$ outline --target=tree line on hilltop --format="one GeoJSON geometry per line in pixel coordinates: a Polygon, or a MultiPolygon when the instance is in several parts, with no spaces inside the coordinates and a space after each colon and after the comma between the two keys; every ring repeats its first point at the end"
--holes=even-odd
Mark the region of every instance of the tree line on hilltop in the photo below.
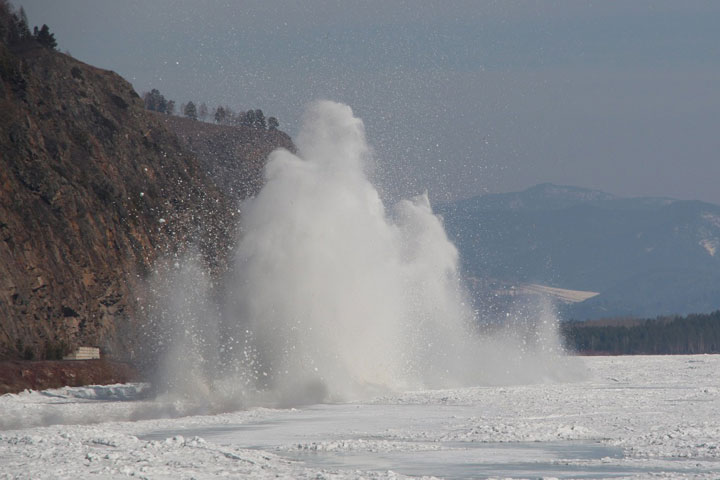
{"type": "Polygon", "coordinates": [[[39,29],[36,25],[31,33],[29,26],[29,22],[25,11],[22,6],[17,10],[6,0],[0,0],[0,40],[6,42],[10,45],[16,44],[24,41],[33,40],[45,47],[53,49],[57,48],[57,42],[54,35],[45,23],[39,29]]]}
{"type": "Polygon", "coordinates": [[[608,325],[599,325],[595,323],[569,322],[561,325],[561,333],[568,349],[579,353],[621,355],[646,354],[650,355],[661,354],[701,354],[720,353],[720,310],[709,314],[693,314],[685,316],[661,317],[653,319],[631,321],[608,325]]]}
{"type": "MultiPolygon", "coordinates": [[[[227,106],[217,106],[212,114],[204,102],[196,105],[192,100],[187,103],[180,105],[178,114],[194,120],[213,121],[218,124],[224,125],[245,126],[259,129],[278,130],[279,122],[276,117],[266,117],[261,109],[252,109],[236,112],[227,106]]],[[[175,101],[167,99],[157,89],[153,89],[149,92],[145,92],[142,96],[146,109],[160,113],[171,115],[176,114],[176,105],[175,101]]]]}
{"type": "MultiPolygon", "coordinates": [[[[273,131],[279,129],[279,120],[273,116],[267,118],[261,109],[252,109],[236,112],[228,106],[217,106],[212,113],[204,102],[197,105],[192,101],[179,106],[178,114],[194,120],[209,121],[222,125],[244,126],[259,129],[273,131]]],[[[16,10],[8,0],[0,0],[0,41],[12,45],[27,41],[34,41],[47,48],[56,49],[57,43],[54,35],[45,23],[39,29],[36,25],[31,33],[28,19],[23,6],[16,10]]],[[[176,101],[165,98],[156,88],[141,95],[146,109],[165,114],[176,115],[176,101]]]]}

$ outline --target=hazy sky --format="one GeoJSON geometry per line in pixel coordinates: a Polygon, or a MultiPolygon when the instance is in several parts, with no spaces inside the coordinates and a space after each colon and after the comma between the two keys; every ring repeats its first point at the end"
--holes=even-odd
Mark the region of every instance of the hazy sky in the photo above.
{"type": "Polygon", "coordinates": [[[346,102],[363,119],[379,165],[380,179],[388,192],[407,194],[428,190],[436,201],[484,193],[517,190],[542,182],[577,185],[629,196],[652,195],[720,202],[720,1],[568,1],[564,2],[454,1],[304,1],[300,2],[181,0],[14,0],[27,11],[31,25],[47,23],[58,40],[59,48],[90,64],[116,71],[132,82],[138,93],[155,88],[178,103],[227,104],[238,111],[255,107],[279,118],[282,128],[295,135],[304,106],[314,99],[324,98],[346,102]]]}

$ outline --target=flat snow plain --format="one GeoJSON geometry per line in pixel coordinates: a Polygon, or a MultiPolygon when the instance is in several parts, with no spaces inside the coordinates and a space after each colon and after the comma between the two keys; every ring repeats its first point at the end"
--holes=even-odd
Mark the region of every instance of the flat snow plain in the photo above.
{"type": "Polygon", "coordinates": [[[132,477],[154,479],[269,478],[402,478],[409,476],[456,478],[720,478],[720,356],[570,357],[588,370],[587,379],[579,382],[412,392],[385,395],[362,403],[329,404],[290,409],[256,408],[237,412],[168,418],[185,407],[171,400],[143,399],[143,385],[73,388],[0,396],[0,478],[43,479],[95,479],[132,477]]]}

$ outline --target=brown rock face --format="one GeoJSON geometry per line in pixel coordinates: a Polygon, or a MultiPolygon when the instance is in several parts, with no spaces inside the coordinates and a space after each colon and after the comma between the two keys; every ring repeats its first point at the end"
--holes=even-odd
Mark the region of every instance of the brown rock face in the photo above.
{"type": "Polygon", "coordinates": [[[38,45],[32,40],[9,46],[0,42],[0,358],[56,358],[79,345],[100,346],[105,355],[126,359],[132,351],[138,324],[143,320],[138,298],[142,296],[141,284],[159,255],[181,249],[191,241],[196,244],[212,267],[222,268],[232,231],[227,200],[195,158],[165,126],[163,118],[146,111],[130,84],[113,72],[98,69],[38,45]]]}
{"type": "Polygon", "coordinates": [[[277,148],[284,148],[291,151],[296,151],[292,141],[287,134],[279,130],[267,130],[244,126],[233,126],[212,124],[175,116],[158,115],[168,128],[178,135],[183,145],[197,157],[202,167],[215,181],[224,194],[233,200],[237,201],[257,194],[263,182],[263,171],[268,155],[277,148]]]}

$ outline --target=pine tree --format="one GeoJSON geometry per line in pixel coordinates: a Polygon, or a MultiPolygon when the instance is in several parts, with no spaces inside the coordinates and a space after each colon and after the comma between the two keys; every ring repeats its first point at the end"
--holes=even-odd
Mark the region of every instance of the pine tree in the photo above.
{"type": "Polygon", "coordinates": [[[255,117],[255,111],[251,110],[249,110],[243,114],[241,124],[246,126],[250,126],[250,127],[254,126],[256,122],[255,117]]]}
{"type": "Polygon", "coordinates": [[[185,116],[194,120],[197,120],[197,110],[195,105],[191,100],[185,107],[184,112],[183,112],[185,116]]]}
{"type": "Polygon", "coordinates": [[[224,122],[226,118],[226,111],[222,106],[218,106],[214,114],[214,118],[216,123],[220,124],[224,123],[224,122]]]}
{"type": "Polygon", "coordinates": [[[23,7],[21,6],[18,13],[18,18],[17,22],[19,33],[21,39],[29,38],[31,37],[29,29],[29,24],[28,20],[27,15],[23,7]]]}
{"type": "Polygon", "coordinates": [[[44,23],[37,34],[36,39],[40,44],[46,47],[53,49],[57,48],[57,42],[54,37],[54,34],[50,32],[49,27],[44,23]]]}
{"type": "Polygon", "coordinates": [[[255,116],[254,114],[255,120],[254,125],[256,128],[260,128],[265,129],[266,127],[266,122],[265,117],[261,109],[256,109],[255,112],[255,116]]]}
{"type": "Polygon", "coordinates": [[[157,111],[163,113],[167,112],[167,102],[164,96],[157,89],[153,89],[149,92],[146,92],[143,96],[143,100],[145,104],[145,108],[152,111],[157,111]]]}

